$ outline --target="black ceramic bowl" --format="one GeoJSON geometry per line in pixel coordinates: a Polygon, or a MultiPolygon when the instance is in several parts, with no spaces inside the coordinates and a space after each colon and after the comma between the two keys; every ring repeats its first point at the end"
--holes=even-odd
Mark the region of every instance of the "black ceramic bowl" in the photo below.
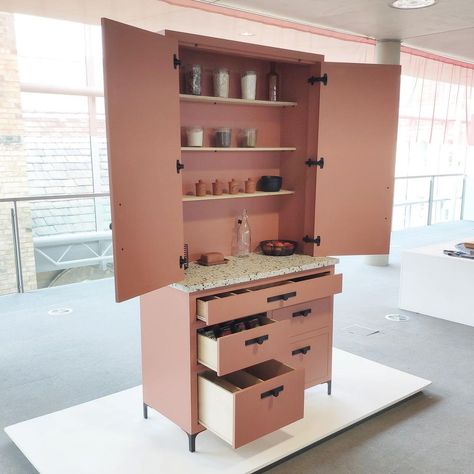
{"type": "Polygon", "coordinates": [[[282,177],[280,176],[262,176],[259,183],[260,185],[260,190],[266,192],[279,192],[282,186],[282,177]]]}
{"type": "Polygon", "coordinates": [[[297,247],[297,242],[289,240],[266,240],[260,242],[260,246],[262,251],[265,255],[274,256],[287,256],[292,255],[295,251],[297,247]]]}

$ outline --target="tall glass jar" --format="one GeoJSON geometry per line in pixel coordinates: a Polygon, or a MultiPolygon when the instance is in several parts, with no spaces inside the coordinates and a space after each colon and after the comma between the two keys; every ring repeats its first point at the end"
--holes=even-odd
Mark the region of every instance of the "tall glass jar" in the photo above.
{"type": "Polygon", "coordinates": [[[241,216],[237,219],[236,235],[236,239],[235,256],[240,257],[246,257],[250,255],[251,245],[251,233],[246,209],[244,209],[241,216]]]}
{"type": "Polygon", "coordinates": [[[225,68],[219,68],[214,71],[213,75],[214,95],[216,97],[229,98],[229,70],[225,68]]]}

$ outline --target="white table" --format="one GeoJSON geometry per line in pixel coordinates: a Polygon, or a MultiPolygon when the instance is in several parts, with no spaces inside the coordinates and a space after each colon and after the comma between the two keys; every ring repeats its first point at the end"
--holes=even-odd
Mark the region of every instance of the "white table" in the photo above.
{"type": "Polygon", "coordinates": [[[474,326],[474,260],[444,255],[443,249],[455,250],[454,244],[464,241],[474,241],[472,236],[465,239],[437,244],[408,250],[402,252],[401,263],[399,306],[402,309],[472,326],[474,326]]]}

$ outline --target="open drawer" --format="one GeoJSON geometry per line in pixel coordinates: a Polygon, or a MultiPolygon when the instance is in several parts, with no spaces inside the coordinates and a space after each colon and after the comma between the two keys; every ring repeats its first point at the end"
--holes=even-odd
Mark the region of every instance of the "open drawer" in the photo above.
{"type": "Polygon", "coordinates": [[[202,373],[198,377],[199,423],[233,446],[237,448],[302,418],[304,414],[304,371],[300,369],[293,369],[275,360],[270,360],[220,378],[212,371],[202,373]]]}
{"type": "Polygon", "coordinates": [[[342,291],[342,274],[335,275],[327,271],[281,281],[270,284],[211,295],[197,299],[197,318],[202,320],[209,324],[215,324],[251,314],[274,310],[304,302],[329,296],[342,291]]]}
{"type": "Polygon", "coordinates": [[[256,318],[260,326],[223,336],[215,339],[206,334],[213,333],[209,330],[197,333],[198,362],[216,371],[219,376],[277,357],[283,347],[287,344],[289,321],[275,321],[259,314],[256,318]]]}

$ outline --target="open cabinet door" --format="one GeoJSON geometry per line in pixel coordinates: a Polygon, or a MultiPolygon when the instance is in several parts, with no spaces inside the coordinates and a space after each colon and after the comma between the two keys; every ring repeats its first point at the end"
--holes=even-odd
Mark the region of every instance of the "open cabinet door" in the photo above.
{"type": "Polygon", "coordinates": [[[177,40],[106,19],[102,20],[108,153],[112,216],[116,301],[122,301],[148,292],[182,279],[185,271],[180,268],[180,257],[183,253],[183,225],[181,176],[177,172],[177,161],[180,156],[179,84],[178,71],[173,64],[173,55],[178,53],[177,40]]]}
{"type": "Polygon", "coordinates": [[[363,64],[323,63],[321,72],[327,74],[328,79],[326,87],[321,84],[319,116],[318,159],[324,158],[324,166],[317,168],[314,202],[314,232],[311,238],[320,238],[320,245],[313,245],[312,254],[318,255],[385,254],[389,253],[398,116],[400,77],[400,66],[363,64]]]}

